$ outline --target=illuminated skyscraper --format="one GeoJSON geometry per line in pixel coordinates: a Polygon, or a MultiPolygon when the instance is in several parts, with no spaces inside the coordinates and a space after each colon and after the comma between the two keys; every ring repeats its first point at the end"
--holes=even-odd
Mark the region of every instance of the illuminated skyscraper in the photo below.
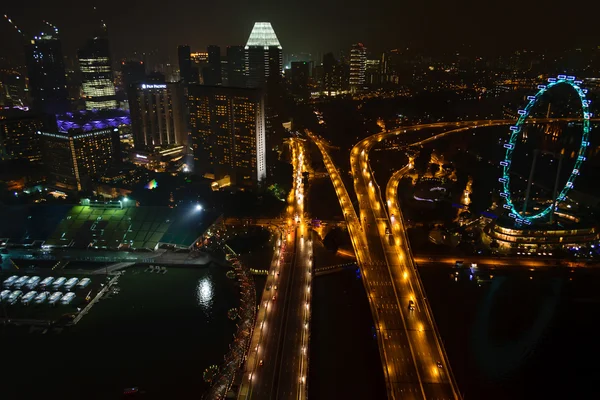
{"type": "Polygon", "coordinates": [[[33,113],[16,109],[0,110],[0,161],[13,160],[20,160],[32,162],[36,162],[41,160],[41,156],[38,131],[43,129],[43,123],[41,118],[37,115],[33,113]]]}
{"type": "Polygon", "coordinates": [[[213,175],[218,180],[229,176],[232,184],[242,186],[252,186],[266,178],[266,148],[264,98],[260,89],[255,89],[193,85],[189,89],[188,99],[191,134],[191,144],[194,152],[195,168],[198,173],[213,175]]]}
{"type": "Polygon", "coordinates": [[[67,132],[57,132],[53,133],[45,132],[38,133],[41,137],[43,161],[55,186],[61,189],[69,191],[80,191],[89,187],[90,177],[102,175],[110,166],[114,159],[114,155],[118,150],[118,128],[104,128],[87,131],[79,129],[71,129],[67,132]]]}
{"type": "Polygon", "coordinates": [[[83,48],[78,51],[78,57],[80,68],[82,75],[82,88],[87,110],[100,109],[113,109],[117,108],[117,103],[112,71],[111,59],[109,49],[109,44],[106,32],[102,32],[102,34],[87,41],[83,48]]]}
{"type": "Polygon", "coordinates": [[[245,71],[248,87],[265,87],[268,80],[275,78],[278,80],[282,74],[283,57],[282,48],[270,22],[256,22],[252,30],[245,47],[245,71]]]}
{"type": "Polygon", "coordinates": [[[70,109],[64,63],[61,43],[58,34],[56,27],[52,33],[41,33],[40,36],[35,36],[26,47],[26,57],[30,91],[33,102],[33,106],[34,110],[43,112],[49,114],[56,114],[66,112],[70,109]]]}
{"type": "Polygon", "coordinates": [[[135,85],[129,89],[128,94],[131,116],[131,123],[135,148],[153,149],[157,147],[168,146],[178,144],[187,144],[187,130],[184,122],[183,89],[182,85],[178,83],[152,83],[148,82],[135,85]]]}
{"type": "Polygon", "coordinates": [[[351,91],[355,92],[363,90],[365,85],[365,76],[367,55],[366,52],[367,52],[366,47],[361,43],[352,45],[350,53],[350,70],[349,83],[351,91]]]}

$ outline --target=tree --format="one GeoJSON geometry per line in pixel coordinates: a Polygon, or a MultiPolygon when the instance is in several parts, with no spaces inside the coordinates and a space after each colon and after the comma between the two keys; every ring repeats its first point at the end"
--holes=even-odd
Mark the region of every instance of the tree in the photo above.
{"type": "Polygon", "coordinates": [[[414,163],[414,167],[417,172],[421,175],[425,173],[426,172],[429,165],[431,159],[432,149],[427,149],[425,148],[420,151],[418,156],[415,158],[414,163]]]}

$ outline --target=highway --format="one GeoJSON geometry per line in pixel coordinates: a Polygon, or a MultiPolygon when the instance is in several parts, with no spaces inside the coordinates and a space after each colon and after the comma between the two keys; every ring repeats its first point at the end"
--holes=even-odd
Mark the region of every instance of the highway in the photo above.
{"type": "MultiPolygon", "coordinates": [[[[351,166],[355,189],[359,202],[362,225],[366,233],[368,247],[374,263],[379,265],[378,269],[388,273],[390,277],[392,293],[377,300],[377,307],[388,309],[393,321],[395,334],[402,336],[406,345],[396,351],[396,355],[404,360],[403,369],[411,372],[411,383],[416,389],[413,398],[428,399],[459,399],[460,395],[451,372],[450,364],[446,356],[417,272],[412,260],[412,256],[401,216],[398,210],[391,210],[389,217],[382,200],[379,187],[375,181],[368,160],[369,150],[382,139],[381,135],[375,135],[360,142],[351,151],[351,166]]],[[[409,168],[404,168],[401,173],[407,172],[409,168]]],[[[400,392],[397,397],[404,397],[400,392]]]]}
{"type": "MultiPolygon", "coordinates": [[[[375,274],[394,292],[376,293],[375,302],[377,310],[388,310],[393,316],[388,326],[382,326],[381,315],[375,319],[380,325],[380,330],[388,329],[403,337],[404,346],[387,353],[394,358],[405,360],[401,365],[405,374],[392,375],[389,371],[389,359],[382,358],[385,371],[387,367],[392,386],[391,397],[408,397],[398,389],[400,380],[409,378],[411,386],[411,397],[429,399],[445,398],[457,400],[461,397],[446,354],[414,262],[401,212],[396,201],[392,202],[391,197],[395,199],[398,180],[411,168],[410,164],[395,173],[386,189],[388,212],[382,198],[381,190],[374,178],[369,161],[369,151],[381,141],[402,134],[426,129],[441,128],[444,132],[414,143],[410,146],[422,145],[450,134],[481,127],[512,125],[514,120],[480,120],[449,123],[445,122],[419,125],[376,134],[362,140],[352,149],[350,160],[355,189],[359,204],[360,218],[372,264],[370,272],[375,274]],[[382,266],[386,266],[391,281],[387,283],[382,266]]],[[[548,123],[558,121],[578,121],[578,119],[529,119],[528,123],[548,123]]]]}
{"type": "Polygon", "coordinates": [[[286,298],[284,306],[285,314],[283,334],[279,356],[277,360],[278,375],[276,381],[275,389],[272,394],[271,399],[290,399],[303,400],[307,397],[306,383],[308,372],[308,348],[310,313],[310,301],[312,254],[312,232],[308,228],[304,212],[305,198],[302,173],[306,171],[304,147],[303,141],[296,139],[291,139],[293,168],[293,185],[292,206],[288,210],[288,225],[295,225],[296,229],[295,258],[291,272],[292,276],[289,282],[289,294],[286,298]]]}
{"type": "Polygon", "coordinates": [[[277,241],[279,248],[275,251],[261,300],[241,385],[238,394],[238,399],[293,399],[302,400],[306,398],[306,382],[308,371],[308,350],[310,311],[310,299],[312,252],[312,242],[304,214],[304,192],[302,174],[305,170],[303,145],[301,141],[292,139],[290,143],[293,162],[293,187],[288,197],[287,217],[280,228],[281,236],[277,241]]]}
{"type": "Polygon", "coordinates": [[[238,394],[238,399],[261,398],[269,399],[275,377],[275,363],[264,362],[275,358],[279,344],[279,338],[281,334],[284,312],[280,304],[272,300],[275,285],[281,286],[277,290],[280,299],[284,299],[288,291],[288,285],[281,284],[290,280],[290,271],[294,253],[293,231],[289,235],[282,228],[276,242],[276,247],[260,302],[249,350],[245,364],[243,377],[238,394]]]}
{"type": "MultiPolygon", "coordinates": [[[[343,210],[369,299],[375,325],[389,399],[459,399],[460,395],[456,387],[413,261],[400,212],[396,210],[393,224],[387,213],[368,161],[369,150],[380,141],[395,135],[431,128],[442,128],[448,130],[411,145],[421,145],[449,134],[477,127],[511,125],[513,120],[484,120],[420,125],[377,134],[362,141],[353,148],[351,156],[352,175],[360,206],[360,220],[357,215],[347,191],[327,152],[329,147],[325,142],[309,133],[319,148],[343,210]],[[391,236],[385,233],[388,227],[392,227],[391,236]]],[[[304,193],[302,183],[304,152],[301,139],[290,139],[294,171],[294,186],[288,198],[287,222],[282,228],[280,247],[275,254],[260,305],[238,398],[279,399],[302,399],[306,397],[307,358],[310,316],[310,294],[312,247],[304,213],[304,193]]],[[[542,123],[558,121],[578,121],[574,119],[530,119],[527,123],[542,123]]]]}
{"type": "Polygon", "coordinates": [[[371,248],[367,246],[368,239],[374,240],[372,233],[366,235],[357,216],[347,191],[337,169],[333,164],[325,146],[322,140],[308,132],[309,137],[314,140],[322,154],[324,162],[338,196],[346,220],[369,301],[377,334],[377,338],[389,399],[424,399],[424,388],[419,377],[420,371],[414,367],[414,357],[404,321],[400,316],[401,307],[394,288],[394,283],[386,264],[377,259],[380,254],[373,252],[371,248]]]}

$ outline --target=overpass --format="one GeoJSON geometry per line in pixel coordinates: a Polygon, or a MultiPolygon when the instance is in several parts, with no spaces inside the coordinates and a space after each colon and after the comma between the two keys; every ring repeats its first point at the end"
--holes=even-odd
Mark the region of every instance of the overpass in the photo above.
{"type": "Polygon", "coordinates": [[[382,363],[388,398],[392,399],[401,398],[418,399],[423,398],[423,389],[415,369],[411,367],[413,362],[411,354],[407,353],[408,345],[407,336],[402,322],[398,317],[398,306],[391,276],[387,266],[375,257],[368,245],[367,237],[353,206],[350,198],[338,171],[334,165],[321,139],[308,132],[309,137],[316,143],[323,157],[324,164],[328,171],[345,217],[353,246],[362,275],[377,334],[377,341],[382,363]]]}
{"type": "MultiPolygon", "coordinates": [[[[388,202],[389,215],[384,205],[380,188],[374,178],[369,161],[369,152],[378,143],[391,137],[424,129],[440,128],[446,130],[408,146],[418,146],[454,133],[476,128],[509,125],[513,124],[514,120],[478,120],[479,121],[446,122],[418,125],[380,133],[363,139],[352,150],[350,159],[355,190],[358,198],[360,212],[369,252],[377,265],[387,265],[394,296],[382,296],[376,300],[378,310],[382,305],[393,308],[396,316],[392,322],[397,325],[401,322],[408,345],[404,352],[412,362],[406,363],[405,367],[414,373],[411,383],[415,398],[461,398],[446,355],[416,268],[402,215],[398,206],[388,202]]],[[[574,118],[545,118],[541,119],[530,119],[526,123],[576,122],[581,120],[574,118]]],[[[387,189],[388,200],[396,194],[397,182],[392,179],[392,183],[387,189]]],[[[393,174],[397,178],[405,174],[411,168],[410,164],[393,174]]],[[[391,397],[404,396],[394,390],[391,397]]]]}

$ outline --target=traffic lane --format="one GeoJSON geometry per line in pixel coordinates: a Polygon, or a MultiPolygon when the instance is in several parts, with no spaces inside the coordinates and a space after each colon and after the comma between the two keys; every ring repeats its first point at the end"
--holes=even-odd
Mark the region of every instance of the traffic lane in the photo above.
{"type": "Polygon", "coordinates": [[[259,317],[256,322],[255,331],[253,335],[256,339],[252,343],[249,356],[246,362],[248,363],[247,373],[252,375],[252,384],[258,383],[256,376],[257,371],[260,367],[259,360],[269,355],[269,340],[273,336],[266,333],[272,330],[276,330],[276,326],[271,323],[277,318],[277,314],[276,310],[265,308],[265,306],[268,302],[269,293],[266,289],[269,285],[273,285],[274,279],[277,275],[272,273],[277,270],[280,258],[284,255],[280,252],[276,252],[272,261],[270,271],[259,305],[259,317]],[[259,336],[260,325],[264,326],[263,336],[259,336]]]}
{"type": "MultiPolygon", "coordinates": [[[[423,378],[423,382],[429,383],[428,388],[429,392],[435,391],[435,395],[444,394],[451,397],[452,389],[450,377],[446,373],[447,366],[441,352],[441,346],[435,334],[432,318],[427,312],[425,299],[420,297],[425,295],[418,284],[418,273],[413,267],[406,255],[410,254],[406,232],[403,228],[400,210],[397,208],[398,218],[394,232],[401,237],[402,245],[398,246],[389,245],[388,251],[396,250],[402,257],[390,267],[396,272],[398,284],[404,286],[407,293],[413,294],[403,300],[407,302],[413,301],[414,309],[410,311],[406,319],[407,325],[411,331],[416,332],[411,340],[418,354],[419,369],[423,378]],[[445,386],[441,388],[435,385],[431,385],[432,382],[445,386]],[[398,275],[400,271],[404,271],[401,279],[398,275]]],[[[396,173],[388,185],[388,193],[392,195],[395,191],[389,189],[399,178],[402,173],[396,173]]],[[[395,210],[396,198],[388,198],[388,204],[395,210]]]]}
{"type": "MultiPolygon", "coordinates": [[[[252,398],[263,399],[270,399],[276,370],[276,363],[266,361],[276,359],[280,334],[282,333],[283,309],[278,302],[272,300],[273,287],[267,291],[265,286],[265,298],[261,304],[261,307],[267,307],[268,317],[263,326],[263,336],[265,339],[255,376],[253,376],[253,383],[252,398]],[[263,366],[260,366],[260,360],[263,360],[263,366]]],[[[283,261],[280,261],[279,272],[280,276],[274,275],[278,278],[277,289],[283,299],[287,296],[287,286],[285,283],[291,278],[291,264],[294,248],[293,242],[288,241],[286,247],[286,251],[283,255],[283,261]]],[[[256,327],[260,330],[260,325],[256,327]]]]}
{"type": "MultiPolygon", "coordinates": [[[[409,332],[417,332],[417,334],[411,337],[416,360],[422,379],[429,382],[433,381],[440,381],[441,377],[438,370],[437,362],[441,362],[443,369],[446,365],[436,338],[433,323],[428,314],[424,297],[425,295],[418,284],[418,277],[416,272],[407,264],[395,259],[399,261],[390,262],[390,269],[397,284],[400,302],[404,304],[405,310],[402,314],[404,318],[406,326],[409,332]],[[411,309],[410,302],[412,302],[414,309],[411,309]]],[[[408,248],[403,250],[407,252],[408,248]]],[[[390,247],[389,251],[393,251],[390,247]]]]}
{"type": "MultiPolygon", "coordinates": [[[[406,302],[407,311],[399,310],[402,317],[406,323],[417,318],[409,318],[408,302],[412,300],[418,308],[420,302],[416,299],[423,297],[419,289],[415,289],[410,282],[416,278],[412,271],[406,275],[402,273],[408,266],[401,262],[400,254],[409,254],[406,248],[399,252],[395,244],[390,245],[385,234],[388,219],[379,205],[376,194],[374,193],[368,197],[371,204],[370,209],[374,219],[371,219],[369,213],[365,214],[367,225],[371,232],[376,232],[378,237],[393,280],[397,285],[399,303],[406,302]],[[407,282],[402,287],[402,279],[404,275],[407,282]]],[[[414,358],[413,363],[419,372],[418,380],[430,382],[441,382],[441,377],[438,373],[437,361],[442,359],[439,353],[435,335],[433,335],[433,342],[425,339],[427,332],[431,330],[428,318],[424,314],[423,322],[416,322],[414,326],[406,325],[407,332],[415,331],[424,338],[416,341],[411,336],[409,340],[414,358]]],[[[374,245],[378,243],[371,233],[369,237],[374,245]]],[[[442,392],[446,389],[438,389],[442,392]]],[[[422,307],[427,306],[422,303],[422,307]]]]}
{"type": "MultiPolygon", "coordinates": [[[[388,380],[391,382],[391,390],[404,393],[408,393],[416,388],[414,382],[416,371],[412,365],[412,361],[406,357],[403,357],[403,353],[398,350],[401,348],[407,348],[409,344],[404,336],[404,343],[399,342],[402,335],[395,334],[394,330],[384,330],[379,332],[378,341],[383,352],[384,366],[390,376],[388,380]],[[411,383],[406,383],[406,381],[414,381],[411,383]],[[404,384],[400,385],[401,380],[404,384]]],[[[395,295],[391,283],[391,278],[384,262],[376,261],[375,265],[369,262],[369,266],[363,265],[363,278],[370,293],[370,301],[376,308],[377,300],[372,298],[379,296],[379,303],[389,303],[393,304],[395,295]],[[380,302],[384,293],[387,298],[393,299],[386,302],[380,302]],[[379,286],[377,280],[371,278],[378,278],[383,284],[379,286]]],[[[394,312],[389,315],[379,315],[378,311],[373,310],[375,323],[391,326],[400,326],[402,321],[394,312]]],[[[359,259],[368,260],[368,256],[372,256],[366,250],[357,249],[359,259]]],[[[367,236],[361,229],[360,241],[365,240],[365,243],[358,244],[359,246],[366,246],[367,236]]],[[[353,226],[354,232],[358,232],[353,226]]],[[[340,194],[341,189],[336,192],[340,194]]]]}
{"type": "Polygon", "coordinates": [[[372,257],[374,261],[374,266],[379,269],[381,278],[384,278],[387,284],[383,285],[378,293],[379,297],[375,299],[379,310],[379,304],[386,305],[386,307],[382,309],[381,318],[384,323],[392,325],[396,328],[393,332],[394,335],[386,339],[393,339],[401,342],[401,344],[395,346],[392,351],[392,355],[388,357],[388,362],[391,362],[395,370],[404,372],[397,372],[394,379],[398,381],[411,381],[417,385],[419,381],[417,369],[418,367],[413,357],[409,340],[403,320],[403,313],[400,309],[398,294],[393,285],[393,278],[389,269],[376,224],[370,224],[368,223],[371,218],[367,216],[367,238],[372,257]],[[385,289],[386,297],[382,296],[385,289]]]}
{"type": "Polygon", "coordinates": [[[301,351],[306,309],[305,302],[306,287],[308,283],[307,276],[308,269],[307,262],[309,255],[309,246],[306,239],[299,238],[297,242],[297,247],[296,264],[293,268],[292,272],[294,276],[289,309],[289,317],[286,323],[284,340],[283,357],[286,360],[281,372],[280,382],[278,386],[278,392],[276,398],[298,398],[302,388],[300,384],[300,372],[303,353],[301,351]]]}

